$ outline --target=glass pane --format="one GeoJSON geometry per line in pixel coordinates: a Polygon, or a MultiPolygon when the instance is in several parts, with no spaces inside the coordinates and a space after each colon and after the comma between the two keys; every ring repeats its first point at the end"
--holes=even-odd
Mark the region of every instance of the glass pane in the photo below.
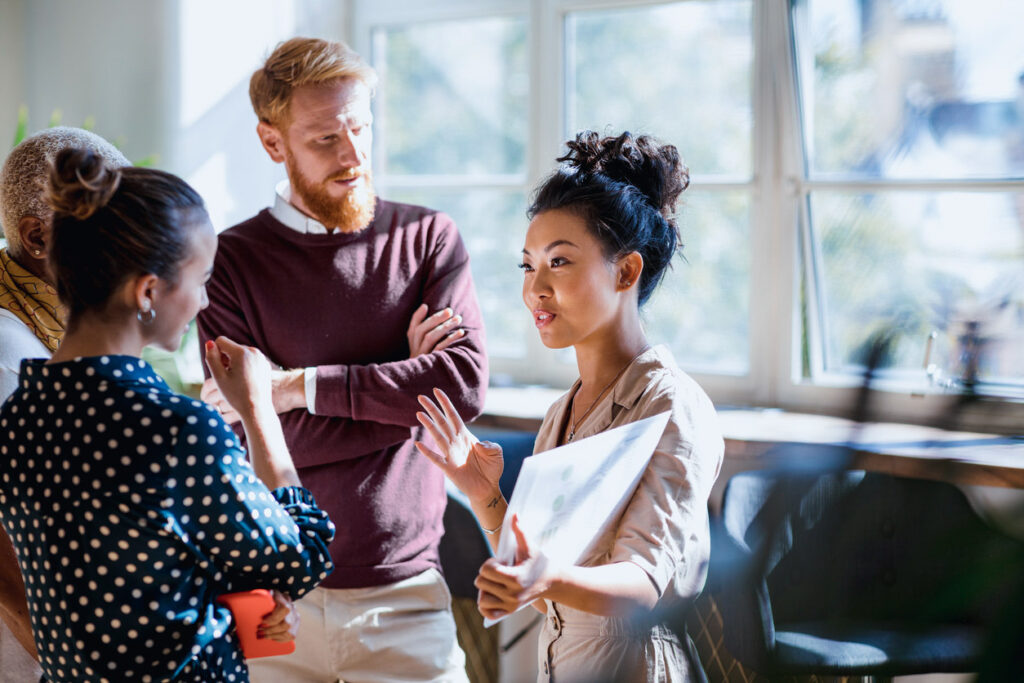
{"type": "Polygon", "coordinates": [[[391,190],[384,193],[390,200],[428,206],[445,212],[454,219],[470,255],[472,272],[485,323],[488,353],[492,356],[512,358],[524,356],[526,335],[532,325],[532,320],[521,299],[522,273],[518,267],[527,227],[525,194],[520,192],[484,191],[391,190]]]}
{"type": "Polygon", "coordinates": [[[679,215],[686,262],[679,258],[642,313],[649,339],[653,343],[668,343],[681,366],[693,371],[744,374],[748,368],[749,347],[748,330],[750,250],[750,198],[747,192],[687,192],[679,215]]]}
{"type": "Polygon", "coordinates": [[[648,7],[569,13],[566,24],[568,72],[568,137],[583,129],[614,132],[625,130],[647,133],[677,146],[694,174],[726,173],[746,176],[751,173],[752,137],[751,75],[752,57],[751,6],[750,0],[695,1],[648,7]]]}
{"type": "Polygon", "coordinates": [[[798,33],[804,89],[805,130],[811,174],[843,173],[875,178],[940,178],[1024,176],[1024,49],[1020,32],[1024,22],[1024,3],[1001,0],[874,0],[811,0],[797,12],[798,33]]]}
{"type": "Polygon", "coordinates": [[[377,174],[508,174],[525,172],[528,88],[526,41],[526,21],[522,18],[487,18],[461,21],[419,23],[413,26],[375,29],[373,36],[374,63],[381,77],[375,104],[378,151],[376,167],[377,174]]]}
{"type": "Polygon", "coordinates": [[[946,378],[963,374],[963,338],[974,324],[984,342],[980,373],[982,380],[1024,382],[1024,278],[1024,194],[994,193],[865,193],[818,192],[811,196],[811,214],[821,256],[827,370],[857,372],[874,333],[891,327],[899,331],[891,365],[897,370],[915,371],[922,378],[928,335],[933,330],[939,333],[930,359],[946,378]]]}

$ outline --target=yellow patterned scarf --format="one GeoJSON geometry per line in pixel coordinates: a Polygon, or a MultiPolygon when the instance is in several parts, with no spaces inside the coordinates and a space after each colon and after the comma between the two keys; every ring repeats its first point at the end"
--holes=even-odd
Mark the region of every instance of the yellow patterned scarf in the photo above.
{"type": "Polygon", "coordinates": [[[64,334],[65,309],[59,302],[55,289],[15,262],[6,248],[0,250],[0,307],[9,311],[30,327],[36,336],[52,353],[56,350],[64,334]]]}

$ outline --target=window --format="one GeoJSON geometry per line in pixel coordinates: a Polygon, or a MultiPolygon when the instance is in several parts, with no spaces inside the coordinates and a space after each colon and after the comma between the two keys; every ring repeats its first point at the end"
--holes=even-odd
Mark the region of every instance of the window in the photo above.
{"type": "Polygon", "coordinates": [[[514,297],[521,276],[516,266],[525,226],[528,81],[526,51],[526,20],[522,15],[381,26],[373,28],[371,59],[382,77],[376,100],[375,175],[383,195],[393,200],[439,208],[454,217],[471,255],[474,278],[487,329],[488,352],[492,357],[516,359],[523,357],[524,319],[514,297]]]}
{"type": "Polygon", "coordinates": [[[881,329],[896,335],[885,377],[896,384],[921,384],[925,364],[932,364],[931,381],[939,386],[955,383],[974,361],[966,348],[978,343],[984,348],[976,369],[980,392],[998,395],[1024,395],[1024,200],[1024,58],[1016,32],[992,29],[1024,22],[1024,6],[1000,2],[878,0],[867,4],[838,0],[812,0],[794,5],[805,167],[800,183],[803,206],[803,277],[809,296],[804,339],[809,348],[805,377],[824,383],[859,373],[865,349],[881,329]]]}
{"type": "Polygon", "coordinates": [[[683,196],[679,220],[687,253],[701,253],[700,260],[678,259],[658,294],[644,311],[651,338],[669,345],[689,369],[714,375],[744,377],[749,371],[749,284],[751,205],[754,188],[752,79],[753,37],[751,0],[703,0],[657,4],[587,7],[595,3],[457,2],[424,7],[401,2],[356,3],[355,44],[372,59],[382,77],[377,96],[375,179],[384,197],[439,207],[454,217],[470,250],[496,381],[566,384],[576,375],[572,352],[553,353],[542,346],[520,301],[521,273],[516,267],[528,223],[525,213],[531,190],[553,169],[566,140],[582,130],[647,132],[678,146],[691,170],[692,186],[683,196]]]}
{"type": "Polygon", "coordinates": [[[1005,398],[1024,393],[1024,210],[1024,58],[1014,26],[1024,23],[1024,6],[990,0],[969,3],[952,0],[450,0],[431,3],[355,0],[351,40],[382,72],[377,101],[375,172],[382,196],[439,207],[455,217],[471,254],[496,381],[566,385],[576,374],[571,355],[542,348],[519,299],[520,275],[515,267],[527,223],[524,212],[531,191],[552,169],[565,141],[582,130],[647,132],[678,146],[691,171],[691,188],[682,196],[680,220],[685,253],[645,311],[649,339],[666,344],[719,403],[735,402],[840,412],[851,404],[867,347],[878,330],[895,331],[892,355],[883,377],[891,419],[919,419],[937,410],[937,399],[964,372],[965,346],[984,346],[977,374],[982,391],[1005,398]]]}
{"type": "Polygon", "coordinates": [[[685,251],[700,255],[689,261],[679,259],[644,312],[650,338],[669,344],[678,360],[692,370],[741,375],[749,370],[748,335],[750,202],[752,183],[752,107],[751,84],[752,53],[751,2],[747,0],[703,0],[641,7],[572,11],[564,15],[567,116],[562,138],[569,139],[579,130],[647,132],[677,146],[694,176],[692,186],[682,196],[679,219],[685,251]]]}

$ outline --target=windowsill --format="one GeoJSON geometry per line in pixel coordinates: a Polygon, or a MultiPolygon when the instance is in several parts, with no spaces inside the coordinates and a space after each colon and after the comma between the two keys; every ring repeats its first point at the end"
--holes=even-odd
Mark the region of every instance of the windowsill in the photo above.
{"type": "MultiPolygon", "coordinates": [[[[946,480],[966,484],[1024,488],[1024,440],[1016,437],[974,432],[955,431],[919,425],[879,422],[859,424],[846,418],[791,412],[777,409],[718,407],[718,414],[726,446],[726,456],[732,465],[742,468],[771,465],[772,449],[784,444],[848,446],[853,449],[852,467],[882,471],[903,476],[946,480]]],[[[564,392],[546,387],[492,388],[488,390],[484,412],[475,424],[494,428],[534,431],[538,429],[549,406],[564,392]]]]}
{"type": "MultiPolygon", "coordinates": [[[[875,374],[871,385],[873,390],[918,397],[946,397],[957,396],[963,390],[959,378],[947,379],[943,381],[952,382],[947,386],[942,386],[929,382],[924,372],[901,371],[875,374]]],[[[1024,388],[1017,382],[981,380],[976,385],[977,396],[981,399],[1019,404],[1024,402],[1024,388]]],[[[857,389],[863,385],[864,377],[863,370],[852,369],[847,372],[825,372],[812,378],[803,378],[800,383],[806,386],[813,386],[843,389],[857,389]]]]}

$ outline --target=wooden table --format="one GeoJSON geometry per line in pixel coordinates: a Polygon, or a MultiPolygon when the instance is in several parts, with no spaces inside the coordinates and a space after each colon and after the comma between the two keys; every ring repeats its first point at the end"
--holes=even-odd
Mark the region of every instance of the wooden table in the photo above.
{"type": "MultiPolygon", "coordinates": [[[[843,418],[793,413],[775,409],[720,408],[718,413],[726,446],[726,470],[731,472],[768,466],[784,444],[848,446],[852,449],[851,467],[903,476],[950,481],[961,484],[984,485],[1024,489],[1024,438],[947,430],[924,426],[890,423],[865,423],[860,425],[843,418]]],[[[539,387],[520,388],[490,388],[483,415],[476,422],[489,427],[533,431],[538,429],[548,407],[563,391],[539,387]]]]}

